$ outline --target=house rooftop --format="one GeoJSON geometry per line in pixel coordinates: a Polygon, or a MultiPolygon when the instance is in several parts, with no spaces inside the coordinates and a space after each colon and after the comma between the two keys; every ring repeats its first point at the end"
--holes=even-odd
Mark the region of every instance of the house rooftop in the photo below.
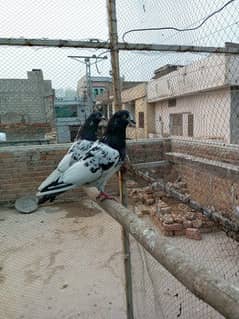
{"type": "Polygon", "coordinates": [[[153,75],[152,79],[156,79],[161,77],[167,74],[179,69],[180,68],[185,66],[183,65],[179,65],[167,64],[159,68],[154,71],[154,77],[153,75]]]}

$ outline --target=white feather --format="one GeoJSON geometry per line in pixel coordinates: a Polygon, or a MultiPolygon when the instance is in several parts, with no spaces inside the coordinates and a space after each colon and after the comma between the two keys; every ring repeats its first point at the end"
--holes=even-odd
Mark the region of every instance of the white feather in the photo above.
{"type": "MultiPolygon", "coordinates": [[[[62,180],[63,174],[75,163],[81,158],[84,157],[85,153],[89,150],[93,143],[92,141],[85,140],[81,140],[74,143],[73,144],[70,148],[67,153],[62,159],[55,170],[41,183],[38,189],[40,191],[41,191],[49,185],[55,182],[61,182],[62,180]]],[[[52,191],[50,192],[44,192],[44,194],[48,194],[52,193],[52,191]]],[[[37,193],[37,197],[38,196],[42,195],[42,193],[37,193]]],[[[69,189],[69,187],[66,188],[69,189]]]]}
{"type": "Polygon", "coordinates": [[[102,191],[107,181],[119,168],[121,164],[120,160],[120,155],[118,151],[101,142],[95,142],[82,160],[77,163],[73,164],[64,174],[62,179],[65,184],[71,183],[78,186],[86,185],[87,186],[95,186],[102,191]]]}

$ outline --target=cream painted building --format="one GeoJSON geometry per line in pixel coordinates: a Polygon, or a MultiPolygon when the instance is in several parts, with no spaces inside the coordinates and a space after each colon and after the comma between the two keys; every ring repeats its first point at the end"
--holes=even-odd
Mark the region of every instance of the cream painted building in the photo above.
{"type": "Polygon", "coordinates": [[[122,108],[128,110],[134,116],[136,123],[136,128],[132,128],[128,127],[127,130],[127,136],[130,138],[139,139],[148,137],[149,132],[153,131],[154,133],[155,128],[152,129],[152,123],[154,126],[154,110],[153,106],[149,105],[148,106],[146,93],[147,93],[147,83],[142,83],[127,90],[123,90],[121,95],[122,101],[122,108]]]}
{"type": "Polygon", "coordinates": [[[156,135],[192,137],[203,139],[212,139],[235,144],[239,144],[239,56],[227,55],[222,54],[220,55],[213,55],[187,66],[180,67],[176,70],[152,80],[148,83],[147,90],[148,103],[155,108],[155,116],[154,123],[156,135]]]}

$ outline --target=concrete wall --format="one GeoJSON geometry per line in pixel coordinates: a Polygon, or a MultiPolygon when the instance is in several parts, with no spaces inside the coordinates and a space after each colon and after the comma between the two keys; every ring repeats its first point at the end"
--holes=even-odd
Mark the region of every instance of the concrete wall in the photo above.
{"type": "MultiPolygon", "coordinates": [[[[136,123],[136,127],[134,128],[128,127],[127,130],[127,136],[128,138],[137,139],[145,138],[148,136],[147,131],[148,133],[147,116],[147,104],[146,97],[141,97],[143,98],[136,99],[135,102],[135,111],[133,115],[134,115],[136,123]],[[144,127],[139,127],[139,113],[142,112],[144,113],[144,127]]],[[[126,105],[124,103],[123,108],[124,109],[128,109],[126,105]]]]}
{"type": "Polygon", "coordinates": [[[82,121],[78,118],[58,118],[56,119],[57,135],[57,142],[60,143],[67,143],[71,142],[70,126],[80,126],[80,124],[84,123],[83,119],[82,121]]]}
{"type": "Polygon", "coordinates": [[[231,55],[211,55],[210,57],[203,59],[158,78],[152,80],[148,83],[147,90],[148,101],[152,102],[156,105],[155,114],[155,133],[160,136],[163,129],[164,136],[170,136],[169,122],[170,114],[175,114],[179,113],[183,114],[183,136],[188,136],[188,127],[187,123],[188,117],[187,113],[193,114],[194,118],[194,125],[193,136],[197,138],[208,139],[214,139],[223,141],[226,143],[239,143],[239,121],[238,123],[239,109],[238,105],[239,97],[239,92],[238,88],[239,80],[239,57],[231,55]],[[168,100],[171,98],[176,98],[176,107],[168,108],[168,100]],[[162,124],[159,120],[160,115],[162,118],[162,124]]]}
{"type": "Polygon", "coordinates": [[[121,95],[122,101],[122,108],[131,111],[131,107],[128,106],[129,103],[134,103],[134,114],[131,114],[134,116],[136,123],[136,128],[127,128],[127,136],[130,138],[137,139],[144,138],[148,137],[148,130],[150,126],[148,122],[148,113],[147,115],[148,106],[146,94],[146,85],[147,84],[143,83],[136,86],[126,90],[123,90],[121,95]],[[139,127],[139,115],[140,111],[144,113],[144,127],[139,127]]]}
{"type": "Polygon", "coordinates": [[[235,144],[239,144],[239,86],[235,87],[232,87],[231,90],[231,102],[230,121],[230,143],[235,144]]]}
{"type": "Polygon", "coordinates": [[[207,142],[199,140],[191,140],[176,138],[170,138],[171,152],[176,152],[193,155],[194,156],[200,157],[211,160],[219,160],[226,163],[230,163],[239,166],[239,149],[238,145],[226,145],[223,143],[211,142],[207,142]]]}
{"type": "Polygon", "coordinates": [[[28,79],[0,79],[0,130],[7,133],[7,140],[20,139],[29,139],[44,138],[45,133],[51,130],[54,126],[53,117],[53,104],[54,92],[51,86],[51,81],[45,80],[43,78],[42,70],[34,70],[28,73],[28,79]],[[38,129],[40,124],[41,129],[38,129]]]}
{"type": "Polygon", "coordinates": [[[226,55],[226,70],[225,79],[226,83],[230,84],[231,85],[239,85],[239,56],[228,55],[227,57],[226,55]]]}
{"type": "Polygon", "coordinates": [[[191,94],[195,92],[207,90],[211,90],[228,84],[230,78],[226,79],[226,73],[227,69],[226,64],[226,60],[224,55],[212,55],[210,57],[181,68],[162,77],[149,82],[147,92],[149,102],[159,101],[158,100],[187,94],[191,94]]]}
{"type": "Polygon", "coordinates": [[[187,125],[187,114],[193,114],[194,118],[194,122],[193,137],[205,139],[217,139],[225,142],[226,143],[230,143],[230,118],[231,96],[230,88],[226,88],[201,94],[198,94],[176,98],[176,107],[168,107],[168,100],[155,102],[155,132],[160,135],[161,129],[161,125],[159,120],[159,116],[162,118],[164,135],[170,135],[170,127],[169,122],[170,114],[176,114],[181,113],[185,114],[183,119],[184,123],[183,136],[188,136],[187,125]]]}

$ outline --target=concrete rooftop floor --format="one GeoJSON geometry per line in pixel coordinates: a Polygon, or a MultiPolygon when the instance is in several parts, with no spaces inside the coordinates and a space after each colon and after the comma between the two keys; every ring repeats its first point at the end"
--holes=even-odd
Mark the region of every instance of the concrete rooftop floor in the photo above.
{"type": "MultiPolygon", "coordinates": [[[[0,319],[86,319],[91,318],[98,319],[126,319],[124,267],[121,234],[121,227],[92,201],[86,200],[80,202],[59,204],[55,203],[48,206],[44,206],[32,214],[20,214],[14,209],[0,207],[0,319]]],[[[168,272],[147,253],[140,246],[135,240],[131,240],[131,245],[133,277],[134,311],[137,319],[176,318],[180,312],[182,319],[189,318],[201,319],[206,318],[220,319],[224,318],[194,296],[168,272]],[[179,296],[175,301],[175,295],[179,296]]],[[[225,279],[239,286],[239,243],[233,241],[222,232],[204,234],[201,241],[190,240],[184,237],[168,237],[169,241],[175,246],[182,250],[194,260],[202,262],[206,267],[225,279]]],[[[149,217],[145,216],[145,220],[150,226],[154,227],[149,217]]]]}
{"type": "Polygon", "coordinates": [[[121,228],[112,218],[102,211],[91,201],[87,200],[80,203],[58,204],[43,207],[33,214],[20,214],[14,209],[0,207],[0,319],[47,319],[104,318],[125,319],[126,315],[124,273],[121,234],[121,228]]]}

